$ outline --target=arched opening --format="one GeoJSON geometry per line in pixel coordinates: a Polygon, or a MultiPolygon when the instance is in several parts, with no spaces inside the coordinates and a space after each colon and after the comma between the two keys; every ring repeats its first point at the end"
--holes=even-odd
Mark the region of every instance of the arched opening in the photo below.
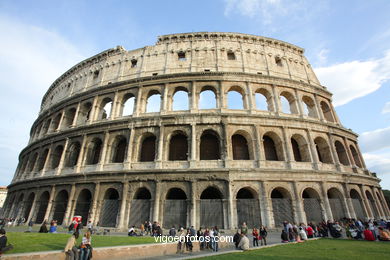
{"type": "Polygon", "coordinates": [[[241,188],[238,192],[236,196],[237,219],[238,221],[237,226],[241,226],[244,221],[250,229],[254,227],[260,228],[261,223],[260,208],[259,204],[258,195],[256,192],[249,188],[241,188]]]}
{"type": "Polygon", "coordinates": [[[82,218],[82,221],[83,225],[86,225],[88,220],[90,208],[92,197],[91,192],[87,189],[83,189],[80,193],[77,200],[75,211],[74,215],[83,217],[82,218]]]}
{"type": "Polygon", "coordinates": [[[298,114],[298,112],[296,104],[296,100],[294,96],[290,93],[286,91],[285,91],[280,94],[281,111],[286,114],[298,114]]]}
{"type": "Polygon", "coordinates": [[[304,104],[303,108],[304,112],[303,110],[304,115],[305,115],[309,117],[316,118],[317,116],[316,110],[315,108],[315,104],[312,98],[311,98],[307,96],[303,96],[302,99],[303,104],[304,104]]]}
{"type": "Polygon", "coordinates": [[[368,189],[365,193],[366,193],[366,196],[370,206],[373,216],[375,219],[379,219],[380,218],[377,206],[376,205],[375,200],[372,195],[370,191],[369,193],[368,189]]]}
{"type": "Polygon", "coordinates": [[[34,171],[36,162],[38,157],[38,153],[36,153],[38,152],[34,153],[29,162],[29,166],[28,170],[29,172],[33,172],[34,171]]]}
{"type": "Polygon", "coordinates": [[[52,122],[50,131],[51,132],[58,130],[62,115],[60,112],[58,115],[57,113],[57,115],[52,122]]]}
{"type": "Polygon", "coordinates": [[[48,154],[49,150],[47,149],[46,148],[42,154],[41,154],[38,164],[38,171],[40,171],[44,168],[45,164],[48,154]]]}
{"type": "Polygon", "coordinates": [[[23,208],[23,204],[24,194],[21,194],[17,200],[12,213],[11,216],[11,217],[15,219],[20,217],[21,213],[21,209],[23,208]]]}
{"type": "Polygon", "coordinates": [[[111,98],[104,98],[100,105],[99,110],[98,119],[100,120],[107,119],[112,116],[111,115],[111,114],[113,102],[111,98]]]}
{"type": "Polygon", "coordinates": [[[200,144],[200,160],[218,160],[221,158],[220,151],[220,147],[219,138],[217,133],[211,130],[207,130],[202,133],[200,144]]]}
{"type": "Polygon", "coordinates": [[[124,116],[129,116],[133,114],[135,102],[135,96],[134,98],[133,94],[126,94],[123,99],[122,104],[122,111],[121,115],[124,116]]]}
{"type": "Polygon", "coordinates": [[[248,160],[250,159],[248,145],[247,141],[245,137],[239,134],[234,134],[232,137],[232,144],[233,160],[248,160]]]}
{"type": "Polygon", "coordinates": [[[161,95],[158,91],[154,90],[155,91],[150,91],[147,99],[146,108],[146,113],[153,112],[158,112],[160,111],[161,103],[161,95]]]}
{"type": "Polygon", "coordinates": [[[285,189],[283,188],[276,188],[272,190],[271,195],[274,219],[275,226],[278,227],[283,226],[283,221],[287,221],[291,223],[294,223],[292,202],[290,193],[285,189]]]}
{"type": "Polygon", "coordinates": [[[335,142],[335,146],[338,157],[340,163],[347,166],[350,164],[348,158],[347,153],[344,146],[341,142],[337,141],[335,142]]]}
{"type": "Polygon", "coordinates": [[[209,88],[205,87],[201,92],[199,98],[199,109],[212,109],[217,108],[216,97],[216,95],[213,88],[209,88]]]}
{"type": "Polygon", "coordinates": [[[87,160],[86,163],[88,165],[94,165],[99,163],[101,155],[102,145],[102,140],[99,138],[94,138],[90,143],[88,146],[87,160]]]}
{"type": "Polygon", "coordinates": [[[76,112],[76,109],[75,108],[71,108],[69,109],[65,112],[65,113],[64,117],[63,122],[64,127],[68,128],[72,126],[76,112]]]}
{"type": "Polygon", "coordinates": [[[283,154],[281,146],[281,142],[279,138],[274,134],[270,133],[268,133],[263,136],[263,144],[265,155],[265,159],[271,161],[282,161],[283,159],[283,154]],[[275,142],[276,139],[276,144],[275,142]]]}
{"type": "Polygon", "coordinates": [[[166,195],[166,199],[164,205],[164,216],[163,220],[164,220],[163,225],[165,228],[169,228],[174,227],[178,228],[179,226],[186,227],[187,213],[187,196],[183,190],[179,188],[171,188],[166,195]]]}
{"type": "Polygon", "coordinates": [[[141,148],[140,161],[143,162],[148,162],[153,161],[155,160],[156,148],[156,138],[154,135],[150,135],[146,137],[145,137],[143,141],[142,140],[141,148]]]}
{"type": "Polygon", "coordinates": [[[68,167],[73,167],[77,165],[78,160],[80,152],[81,147],[80,143],[76,141],[71,144],[69,149],[67,158],[65,166],[68,167]]]}
{"type": "Polygon", "coordinates": [[[126,155],[127,145],[127,139],[123,136],[118,136],[114,142],[112,150],[112,162],[115,163],[123,163],[126,155]]]}
{"type": "Polygon", "coordinates": [[[37,202],[37,207],[38,209],[36,217],[35,223],[39,224],[43,222],[47,208],[50,196],[48,191],[44,191],[46,192],[42,193],[37,202]]]}
{"type": "Polygon", "coordinates": [[[227,105],[228,109],[244,109],[244,105],[243,96],[239,91],[235,90],[229,90],[227,94],[227,105]]]}
{"type": "Polygon", "coordinates": [[[26,221],[28,220],[33,203],[35,198],[35,194],[33,193],[31,193],[28,197],[28,198],[25,204],[23,217],[24,217],[26,221]]]}
{"type": "Polygon", "coordinates": [[[360,160],[360,158],[358,154],[358,153],[354,147],[355,146],[350,145],[350,150],[352,154],[354,161],[357,167],[358,166],[360,168],[362,168],[362,164],[360,160]]]}
{"type": "Polygon", "coordinates": [[[51,123],[51,119],[49,119],[46,121],[46,125],[45,123],[43,130],[43,134],[45,134],[49,133],[51,123]]]}
{"type": "Polygon", "coordinates": [[[320,104],[323,115],[326,121],[330,122],[334,122],[334,118],[333,117],[332,112],[329,106],[326,102],[322,101],[321,102],[320,104]]]}
{"type": "Polygon", "coordinates": [[[350,195],[355,213],[357,219],[364,220],[366,216],[366,215],[364,212],[364,210],[361,196],[360,195],[355,189],[351,189],[350,191],[350,195]]]}
{"type": "Polygon", "coordinates": [[[150,221],[151,201],[151,194],[150,192],[147,188],[143,187],[137,190],[131,203],[129,222],[129,226],[133,226],[134,224],[137,228],[142,222],[142,224],[146,221],[150,221]]]}
{"type": "Polygon", "coordinates": [[[342,193],[337,189],[336,188],[332,188],[328,190],[327,194],[332,213],[333,217],[333,220],[336,221],[340,220],[345,217],[346,217],[344,205],[342,201],[343,199],[342,193]]]}
{"type": "Polygon", "coordinates": [[[104,227],[116,227],[119,214],[119,206],[120,208],[119,194],[117,190],[113,188],[109,188],[105,193],[104,198],[102,204],[102,206],[100,218],[100,225],[104,227]]]}
{"type": "Polygon", "coordinates": [[[57,195],[54,202],[54,211],[52,219],[55,220],[57,220],[57,224],[60,225],[63,223],[64,218],[67,207],[68,201],[68,192],[65,190],[61,190],[57,195]]]}
{"type": "Polygon", "coordinates": [[[188,160],[188,143],[187,136],[181,133],[178,133],[171,137],[169,145],[169,160],[172,161],[184,161],[188,160]]]}
{"type": "Polygon", "coordinates": [[[184,110],[188,110],[189,108],[189,102],[188,93],[186,89],[182,88],[178,88],[176,91],[173,96],[172,105],[172,110],[177,111],[184,110]]]}
{"type": "Polygon", "coordinates": [[[223,217],[224,215],[223,206],[223,196],[219,189],[215,187],[208,187],[201,193],[200,200],[200,227],[212,227],[216,226],[222,229],[224,225],[224,221],[223,217]]]}
{"type": "Polygon", "coordinates": [[[294,160],[297,162],[310,162],[311,160],[310,154],[307,143],[304,137],[298,134],[294,134],[291,139],[292,151],[293,149],[294,160]]]}
{"type": "Polygon", "coordinates": [[[77,124],[80,125],[85,124],[88,120],[92,119],[89,117],[91,116],[92,104],[91,102],[84,102],[80,107],[80,108],[77,120],[77,124]]]}
{"type": "Polygon", "coordinates": [[[308,223],[312,222],[313,223],[318,223],[324,220],[322,216],[323,211],[322,208],[322,204],[320,198],[320,197],[317,191],[311,188],[307,188],[303,191],[302,196],[304,206],[304,210],[306,214],[306,219],[308,223]]]}
{"type": "Polygon", "coordinates": [[[58,145],[54,150],[54,152],[52,154],[52,158],[51,169],[56,169],[59,165],[63,151],[63,147],[62,145],[58,145]]]}
{"type": "Polygon", "coordinates": [[[325,139],[321,137],[318,137],[314,139],[315,144],[317,153],[319,161],[323,163],[333,163],[333,160],[332,160],[330,148],[328,144],[325,139]]]}

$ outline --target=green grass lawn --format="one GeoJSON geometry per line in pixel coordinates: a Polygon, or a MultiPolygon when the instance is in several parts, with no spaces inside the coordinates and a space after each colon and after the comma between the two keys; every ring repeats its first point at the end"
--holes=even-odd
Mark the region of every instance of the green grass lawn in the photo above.
{"type": "Polygon", "coordinates": [[[226,254],[217,256],[206,257],[201,259],[250,259],[273,260],[275,259],[296,260],[326,259],[329,260],[335,259],[340,260],[356,259],[361,260],[376,259],[374,260],[389,259],[390,251],[390,242],[376,242],[362,241],[346,240],[324,239],[320,239],[297,244],[291,244],[256,250],[226,254]]]}
{"type": "MultiPolygon", "coordinates": [[[[8,232],[7,233],[8,243],[11,243],[14,247],[14,249],[8,252],[8,254],[17,253],[33,252],[42,251],[59,250],[63,250],[69,237],[72,235],[70,234],[61,234],[39,233],[8,232]]],[[[95,247],[118,246],[125,245],[143,244],[148,243],[153,243],[155,242],[154,238],[148,236],[142,237],[113,236],[94,235],[92,237],[92,246],[95,247]]],[[[81,242],[81,235],[78,240],[78,244],[82,243],[81,242]]]]}

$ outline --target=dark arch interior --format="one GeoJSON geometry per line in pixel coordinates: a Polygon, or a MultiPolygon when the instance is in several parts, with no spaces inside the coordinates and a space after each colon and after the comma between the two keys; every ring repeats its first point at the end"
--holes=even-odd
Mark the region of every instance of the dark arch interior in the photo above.
{"type": "Polygon", "coordinates": [[[302,198],[319,198],[319,196],[317,192],[313,189],[309,188],[307,188],[303,191],[302,196],[302,198]]]}
{"type": "Polygon", "coordinates": [[[187,160],[188,158],[188,143],[187,138],[184,134],[178,133],[171,138],[169,146],[169,160],[173,161],[178,160],[187,160]]]}
{"type": "Polygon", "coordinates": [[[220,159],[220,153],[219,140],[216,134],[212,131],[204,131],[206,132],[202,134],[200,144],[200,160],[216,160],[220,159]]]}
{"type": "Polygon", "coordinates": [[[327,194],[328,198],[333,199],[337,199],[341,198],[341,194],[340,193],[337,189],[333,188],[332,188],[328,190],[327,194]]]}
{"type": "Polygon", "coordinates": [[[247,141],[245,137],[239,134],[236,134],[232,136],[232,144],[233,156],[233,160],[249,160],[249,154],[248,145],[247,141]]]}
{"type": "Polygon", "coordinates": [[[209,187],[203,191],[200,198],[203,199],[222,199],[222,195],[220,191],[216,188],[214,187],[209,187]]]}
{"type": "Polygon", "coordinates": [[[283,194],[284,192],[282,190],[278,189],[274,189],[271,194],[271,198],[285,198],[287,197],[283,194]]]}
{"type": "Polygon", "coordinates": [[[56,202],[67,201],[68,199],[68,192],[66,190],[62,190],[62,191],[58,193],[55,200],[56,202]]]}
{"type": "Polygon", "coordinates": [[[50,196],[48,191],[45,191],[40,197],[41,198],[38,200],[43,201],[49,200],[49,198],[50,196]]]}
{"type": "Polygon", "coordinates": [[[360,201],[361,198],[358,192],[354,189],[353,188],[350,192],[350,197],[353,199],[359,199],[360,201]]]}
{"type": "Polygon", "coordinates": [[[263,143],[265,154],[266,160],[274,161],[278,161],[279,159],[277,153],[275,144],[272,138],[266,135],[263,138],[263,143]]]}
{"type": "Polygon", "coordinates": [[[155,150],[156,138],[154,135],[145,138],[142,143],[141,152],[141,156],[140,160],[141,162],[154,161],[155,159],[155,150]]]}
{"type": "Polygon", "coordinates": [[[300,151],[298,142],[293,138],[291,138],[292,150],[293,150],[294,158],[295,161],[300,162],[302,161],[302,157],[300,151]]]}
{"type": "Polygon", "coordinates": [[[92,196],[90,191],[86,189],[83,189],[80,193],[78,197],[78,201],[81,202],[90,202],[92,197],[92,196]]]}
{"type": "Polygon", "coordinates": [[[112,188],[111,188],[107,190],[104,197],[105,200],[115,200],[119,199],[119,194],[117,190],[112,188]]]}
{"type": "Polygon", "coordinates": [[[254,195],[253,194],[250,190],[246,188],[243,188],[239,190],[237,194],[236,199],[254,199],[254,195]]]}
{"type": "Polygon", "coordinates": [[[186,194],[185,193],[182,189],[178,188],[171,188],[168,192],[166,196],[166,199],[171,200],[186,200],[187,198],[186,194]]]}
{"type": "Polygon", "coordinates": [[[150,200],[151,198],[151,194],[148,189],[143,187],[143,188],[138,189],[138,190],[135,195],[134,198],[135,199],[141,200],[139,199],[146,200],[150,200]]]}
{"type": "Polygon", "coordinates": [[[127,141],[125,137],[122,136],[117,139],[117,141],[114,152],[113,161],[115,163],[120,163],[124,161],[126,152],[127,145],[127,141]]]}

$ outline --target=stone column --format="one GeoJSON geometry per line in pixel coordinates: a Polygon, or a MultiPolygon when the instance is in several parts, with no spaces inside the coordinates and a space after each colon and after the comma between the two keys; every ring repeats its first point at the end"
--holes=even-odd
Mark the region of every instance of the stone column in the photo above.
{"type": "Polygon", "coordinates": [[[220,105],[219,103],[220,107],[218,108],[222,109],[226,109],[227,108],[226,95],[224,87],[221,81],[218,82],[219,87],[219,91],[220,97],[219,95],[220,105]]]}
{"type": "Polygon", "coordinates": [[[134,103],[134,108],[133,117],[137,117],[140,114],[144,112],[144,108],[143,110],[144,105],[142,97],[142,86],[141,84],[138,88],[137,96],[134,103]]]}
{"type": "Polygon", "coordinates": [[[321,120],[322,121],[324,120],[323,117],[322,111],[320,107],[319,106],[317,98],[317,94],[314,93],[314,107],[316,114],[317,118],[321,120]]]}
{"type": "Polygon", "coordinates": [[[374,187],[372,187],[370,188],[373,195],[373,197],[375,201],[375,206],[377,207],[378,213],[380,216],[380,218],[384,218],[386,214],[385,215],[384,210],[381,203],[380,204],[380,200],[382,199],[378,198],[377,194],[374,189],[374,187]]]}
{"type": "Polygon", "coordinates": [[[291,143],[289,137],[288,139],[286,127],[284,127],[282,128],[283,136],[283,141],[285,154],[286,158],[284,159],[287,161],[287,165],[291,170],[291,161],[293,161],[293,155],[292,148],[290,144],[291,143]]]}
{"type": "Polygon", "coordinates": [[[97,115],[99,111],[97,103],[99,98],[99,96],[95,96],[93,102],[93,104],[92,104],[89,118],[87,122],[87,124],[97,120],[97,115]]]}
{"type": "Polygon", "coordinates": [[[66,156],[66,153],[68,148],[69,142],[69,138],[66,138],[65,143],[63,149],[63,151],[61,155],[60,161],[56,170],[55,175],[60,175],[62,170],[63,170],[66,156]]]}
{"type": "Polygon", "coordinates": [[[327,194],[327,189],[325,184],[322,180],[320,183],[321,185],[322,201],[323,199],[325,210],[325,216],[324,216],[326,220],[333,220],[333,216],[329,201],[327,194]]]}
{"type": "Polygon", "coordinates": [[[353,206],[352,200],[348,191],[347,184],[345,183],[343,183],[343,189],[345,196],[346,205],[349,213],[349,218],[357,218],[356,213],[353,206]]]}
{"type": "Polygon", "coordinates": [[[299,95],[297,89],[295,89],[295,98],[297,106],[298,113],[301,118],[305,117],[304,116],[304,111],[302,101],[299,97],[299,95]]]}
{"type": "Polygon", "coordinates": [[[158,147],[157,153],[156,164],[156,168],[162,168],[162,161],[164,160],[163,156],[164,138],[164,127],[162,124],[159,129],[158,147]]]}
{"type": "Polygon", "coordinates": [[[302,199],[299,195],[297,184],[296,180],[295,182],[294,180],[292,183],[295,200],[295,205],[296,211],[295,209],[296,215],[296,220],[295,218],[296,223],[307,223],[306,214],[304,210],[303,200],[302,199]]]}
{"type": "Polygon", "coordinates": [[[308,128],[306,131],[309,147],[311,154],[313,168],[314,170],[318,170],[319,169],[319,165],[320,163],[316,147],[316,145],[311,134],[311,132],[308,128]]]}
{"type": "Polygon", "coordinates": [[[75,127],[77,124],[78,118],[80,111],[81,103],[80,101],[77,105],[75,113],[73,120],[71,124],[71,127],[75,127]]]}
{"type": "Polygon", "coordinates": [[[249,112],[253,112],[251,111],[254,110],[255,106],[254,105],[255,103],[253,99],[253,94],[250,86],[248,82],[246,82],[246,93],[245,93],[243,98],[245,98],[246,102],[245,101],[246,105],[245,109],[249,111],[249,112]]]}
{"type": "Polygon", "coordinates": [[[128,229],[127,228],[127,224],[125,216],[126,208],[126,207],[128,204],[128,198],[129,184],[127,181],[122,183],[122,198],[120,212],[119,229],[124,230],[128,229]]]}
{"type": "Polygon", "coordinates": [[[341,171],[341,165],[338,156],[335,146],[335,142],[333,136],[329,133],[328,132],[329,145],[334,162],[338,171],[341,171]]]}
{"type": "Polygon", "coordinates": [[[195,81],[193,81],[191,82],[191,86],[190,99],[189,108],[191,112],[194,112],[198,110],[198,106],[199,98],[197,90],[197,86],[195,81]]]}
{"type": "Polygon", "coordinates": [[[196,123],[192,123],[191,126],[191,161],[196,161],[197,159],[196,149],[198,144],[197,140],[196,129],[196,123]]]}
{"type": "Polygon", "coordinates": [[[69,219],[71,216],[72,204],[73,206],[74,201],[74,197],[76,189],[75,184],[74,182],[71,187],[71,189],[70,193],[66,210],[64,215],[63,226],[68,226],[70,223],[69,219]]]}
{"type": "Polygon", "coordinates": [[[129,132],[130,130],[128,143],[126,157],[124,163],[124,169],[129,169],[131,168],[132,156],[133,156],[132,152],[134,147],[133,147],[135,135],[134,137],[134,128],[132,127],[130,127],[129,132]]]}
{"type": "Polygon", "coordinates": [[[66,111],[64,110],[61,115],[58,125],[57,129],[53,129],[54,132],[57,132],[61,129],[63,120],[65,115],[66,111]]]}
{"type": "Polygon", "coordinates": [[[228,215],[227,213],[228,221],[228,227],[229,229],[233,229],[237,223],[238,222],[237,217],[236,203],[234,203],[235,199],[234,195],[233,197],[232,184],[230,180],[227,184],[228,186],[228,195],[227,193],[228,199],[228,215]]]}
{"type": "Polygon", "coordinates": [[[168,92],[169,84],[164,84],[161,95],[160,109],[160,113],[164,114],[169,109],[168,106],[168,92]]]}
{"type": "Polygon", "coordinates": [[[191,183],[191,203],[190,220],[190,225],[196,227],[196,220],[197,212],[196,207],[197,189],[197,184],[195,180],[192,180],[191,183]]]}
{"type": "Polygon", "coordinates": [[[79,157],[77,163],[75,167],[75,172],[78,173],[80,172],[80,168],[85,164],[86,157],[85,155],[86,145],[87,137],[85,133],[83,136],[82,143],[80,149],[79,157]]]}
{"type": "MultiPolygon", "coordinates": [[[[40,190],[36,191],[35,192],[34,200],[33,202],[30,210],[28,214],[28,219],[27,217],[26,223],[30,223],[29,222],[33,217],[37,203],[38,197],[37,195],[39,191],[40,190]]],[[[5,217],[4,215],[3,217],[5,217]]]]}
{"type": "Polygon", "coordinates": [[[366,215],[368,219],[373,218],[373,213],[371,207],[371,205],[369,205],[368,200],[364,191],[363,186],[364,185],[359,185],[359,187],[361,194],[364,207],[364,209],[366,213],[366,215]]]}
{"type": "Polygon", "coordinates": [[[260,212],[262,223],[262,225],[269,227],[270,227],[274,224],[272,210],[272,202],[271,198],[268,197],[266,192],[264,182],[260,180],[260,185],[259,198],[258,196],[260,207],[260,212]]]}
{"type": "Polygon", "coordinates": [[[162,185],[160,181],[155,181],[155,196],[153,208],[153,220],[151,221],[159,221],[160,218],[159,214],[160,204],[161,186],[162,185]]]}
{"type": "Polygon", "coordinates": [[[351,167],[355,167],[357,165],[351,152],[346,139],[347,138],[343,137],[343,142],[346,152],[349,162],[349,163],[351,167]]]}
{"type": "Polygon", "coordinates": [[[118,101],[119,98],[118,91],[116,91],[114,96],[114,100],[112,101],[112,105],[109,117],[110,119],[114,119],[119,117],[118,113],[119,113],[118,111],[121,106],[120,101],[118,101]]]}
{"type": "Polygon", "coordinates": [[[47,170],[50,158],[51,158],[51,154],[53,149],[53,144],[51,144],[48,150],[47,156],[46,156],[44,165],[41,171],[41,172],[40,176],[44,176],[44,175],[47,170]]]}
{"type": "Polygon", "coordinates": [[[272,93],[274,101],[274,109],[276,114],[278,115],[281,111],[280,107],[281,107],[279,96],[276,91],[276,86],[274,85],[272,85],[272,93]]]}
{"type": "Polygon", "coordinates": [[[264,155],[264,153],[262,145],[262,141],[260,137],[259,131],[256,125],[253,125],[254,134],[255,134],[253,141],[255,150],[254,154],[255,154],[254,160],[257,160],[257,167],[261,167],[261,161],[263,161],[265,160],[264,155]]]}
{"type": "Polygon", "coordinates": [[[45,220],[49,221],[49,217],[51,213],[53,205],[55,192],[56,191],[56,187],[57,186],[53,185],[51,190],[49,199],[46,211],[44,218],[44,220],[45,220]]]}
{"type": "Polygon", "coordinates": [[[101,153],[101,157],[97,167],[97,171],[98,170],[100,171],[104,169],[103,168],[106,162],[106,158],[108,145],[109,137],[109,133],[110,132],[106,131],[104,136],[103,147],[101,153]]]}
{"type": "Polygon", "coordinates": [[[95,225],[99,222],[98,215],[98,201],[100,194],[100,182],[97,182],[95,185],[94,196],[93,194],[93,199],[90,211],[90,219],[94,226],[95,225]]]}

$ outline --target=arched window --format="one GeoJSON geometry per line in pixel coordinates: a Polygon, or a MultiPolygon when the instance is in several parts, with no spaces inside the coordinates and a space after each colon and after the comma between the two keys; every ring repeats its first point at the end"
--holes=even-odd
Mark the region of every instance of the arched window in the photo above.
{"type": "Polygon", "coordinates": [[[54,119],[52,122],[51,126],[51,130],[49,131],[56,131],[59,127],[59,126],[61,119],[62,114],[60,112],[54,119]]]}
{"type": "Polygon", "coordinates": [[[41,154],[38,164],[38,171],[40,171],[44,168],[45,164],[48,154],[49,150],[47,149],[46,148],[42,154],[41,154]]]}
{"type": "Polygon", "coordinates": [[[125,157],[126,153],[127,144],[127,140],[125,137],[121,136],[120,136],[116,138],[116,139],[113,146],[112,157],[112,162],[115,163],[120,163],[124,162],[125,157]]]}
{"type": "Polygon", "coordinates": [[[314,141],[315,143],[317,154],[320,162],[325,163],[333,163],[333,160],[332,160],[330,148],[328,144],[325,139],[321,137],[317,137],[314,141]]]}
{"type": "Polygon", "coordinates": [[[264,135],[263,138],[263,143],[265,155],[266,160],[275,161],[280,161],[281,159],[278,154],[276,146],[274,140],[270,136],[266,135],[264,135]]]}
{"type": "Polygon", "coordinates": [[[80,153],[80,149],[81,147],[79,142],[73,142],[70,146],[69,150],[68,151],[68,157],[66,161],[66,167],[73,167],[77,164],[79,155],[80,153]]]}
{"type": "Polygon", "coordinates": [[[82,221],[83,225],[86,225],[87,223],[88,218],[91,204],[92,199],[92,195],[90,191],[87,189],[83,189],[79,194],[78,198],[77,199],[75,211],[74,215],[78,215],[82,217],[82,221]]]}
{"type": "Polygon", "coordinates": [[[96,138],[92,140],[93,141],[89,144],[88,149],[87,160],[86,164],[89,165],[93,165],[99,163],[101,154],[102,147],[102,143],[101,139],[97,138],[96,138]]]}
{"type": "Polygon", "coordinates": [[[220,190],[215,187],[208,187],[201,193],[200,200],[200,225],[204,227],[211,227],[215,226],[219,227],[223,227],[224,222],[223,219],[223,204],[222,199],[223,201],[223,195],[220,190]],[[219,214],[215,214],[216,211],[219,214]]]}
{"type": "Polygon", "coordinates": [[[303,109],[304,109],[303,113],[308,116],[313,118],[317,117],[316,111],[315,109],[315,105],[314,100],[307,96],[303,96],[302,98],[302,102],[304,103],[303,109]]]}
{"type": "Polygon", "coordinates": [[[201,91],[200,96],[199,105],[199,109],[213,109],[217,107],[216,102],[216,95],[213,89],[205,88],[205,89],[201,91]]]}
{"type": "Polygon", "coordinates": [[[331,209],[334,221],[340,220],[346,216],[344,204],[342,201],[343,200],[343,196],[341,192],[336,188],[332,188],[327,191],[328,200],[331,208],[331,209]]]}
{"type": "Polygon", "coordinates": [[[155,91],[150,91],[148,97],[146,107],[146,111],[147,113],[152,112],[158,112],[160,111],[161,103],[161,95],[158,91],[154,90],[155,91]]]}
{"type": "Polygon", "coordinates": [[[255,96],[256,108],[259,110],[268,111],[272,111],[274,110],[272,101],[272,97],[269,92],[265,89],[258,89],[255,94],[255,96]]]}
{"type": "Polygon", "coordinates": [[[77,121],[78,121],[78,124],[85,124],[88,120],[92,119],[89,117],[91,116],[92,104],[91,102],[84,102],[80,107],[80,109],[77,121]]]}
{"type": "Polygon", "coordinates": [[[344,145],[341,142],[337,141],[335,143],[336,150],[339,160],[340,163],[347,166],[350,164],[348,158],[344,145]]]}
{"type": "Polygon", "coordinates": [[[105,193],[104,198],[102,204],[100,219],[100,225],[104,227],[116,227],[120,207],[119,194],[117,190],[113,188],[109,188],[105,193]]]}
{"type": "Polygon", "coordinates": [[[271,195],[272,206],[275,226],[279,227],[283,225],[284,221],[287,221],[291,223],[294,221],[293,214],[293,210],[291,198],[291,194],[285,189],[280,187],[272,190],[271,195]]]}
{"type": "Polygon", "coordinates": [[[61,225],[64,219],[66,210],[67,209],[68,199],[68,192],[65,190],[63,190],[59,192],[55,198],[53,205],[54,207],[53,219],[58,221],[58,225],[61,225]]]}
{"type": "Polygon", "coordinates": [[[171,161],[175,161],[180,160],[178,161],[184,160],[188,160],[188,143],[187,136],[181,133],[180,133],[173,135],[170,140],[169,149],[169,160],[171,161]]]}
{"type": "Polygon", "coordinates": [[[210,130],[205,130],[207,131],[204,131],[201,137],[200,148],[200,160],[217,160],[221,158],[220,153],[220,145],[218,135],[214,131],[210,130]]]}
{"type": "Polygon", "coordinates": [[[32,157],[29,162],[29,172],[32,172],[34,170],[36,162],[38,157],[38,153],[34,153],[32,157]]]}
{"type": "Polygon", "coordinates": [[[283,113],[290,114],[298,114],[297,108],[296,105],[296,100],[294,96],[290,93],[286,91],[285,91],[280,94],[281,109],[283,113]]]}
{"type": "Polygon", "coordinates": [[[233,51],[232,52],[231,50],[227,52],[227,59],[230,60],[236,60],[236,57],[233,51]]]}
{"type": "Polygon", "coordinates": [[[47,134],[49,132],[51,123],[51,119],[48,119],[46,122],[46,123],[43,129],[43,134],[47,134]]]}
{"type": "Polygon", "coordinates": [[[187,208],[188,210],[187,201],[187,196],[183,190],[179,188],[171,188],[167,193],[165,198],[164,209],[163,226],[167,228],[182,226],[186,226],[187,214],[187,208]]]}
{"type": "Polygon", "coordinates": [[[172,106],[172,110],[176,111],[181,110],[187,110],[189,109],[188,98],[188,93],[185,89],[179,88],[179,90],[174,93],[173,97],[172,106]]]}
{"type": "Polygon", "coordinates": [[[61,157],[63,152],[63,147],[64,146],[61,145],[57,146],[52,154],[52,161],[51,168],[53,169],[57,168],[60,162],[61,157]]]}
{"type": "Polygon", "coordinates": [[[362,164],[361,163],[360,158],[357,151],[356,150],[352,145],[350,145],[350,149],[354,160],[357,167],[358,166],[360,168],[362,168],[362,164]]]}
{"type": "Polygon", "coordinates": [[[128,94],[123,98],[122,107],[122,116],[128,116],[133,114],[135,102],[135,98],[132,94],[128,94]]]}
{"type": "Polygon", "coordinates": [[[306,218],[308,223],[311,222],[319,223],[319,222],[323,221],[321,204],[320,197],[317,191],[312,188],[307,188],[303,191],[302,195],[304,210],[306,214],[306,218]]]}
{"type": "Polygon", "coordinates": [[[250,159],[248,145],[247,141],[245,137],[239,134],[236,134],[232,136],[232,146],[233,156],[233,160],[248,160],[250,159]]]}
{"type": "Polygon", "coordinates": [[[230,90],[227,95],[228,110],[229,109],[244,109],[243,95],[239,92],[236,90],[230,90]]]}
{"type": "Polygon", "coordinates": [[[76,111],[76,109],[75,108],[71,108],[69,109],[65,112],[64,119],[63,118],[64,122],[64,124],[63,122],[64,127],[68,127],[68,128],[72,126],[76,111]]]}
{"type": "Polygon", "coordinates": [[[294,134],[291,139],[291,143],[294,157],[294,160],[298,162],[310,162],[311,160],[310,151],[309,153],[308,145],[305,138],[302,136],[298,134],[294,134]]]}
{"type": "Polygon", "coordinates": [[[156,152],[155,150],[156,148],[156,137],[153,135],[147,137],[142,141],[141,150],[140,161],[143,162],[154,161],[156,152]]]}
{"type": "Polygon", "coordinates": [[[103,119],[109,119],[107,118],[111,117],[111,112],[113,103],[111,99],[109,98],[104,98],[100,106],[99,112],[98,119],[102,120],[103,119]]]}
{"type": "Polygon", "coordinates": [[[320,102],[322,112],[326,121],[333,122],[334,122],[334,118],[333,117],[332,112],[329,106],[326,102],[322,101],[321,100],[321,104],[320,102]]]}

